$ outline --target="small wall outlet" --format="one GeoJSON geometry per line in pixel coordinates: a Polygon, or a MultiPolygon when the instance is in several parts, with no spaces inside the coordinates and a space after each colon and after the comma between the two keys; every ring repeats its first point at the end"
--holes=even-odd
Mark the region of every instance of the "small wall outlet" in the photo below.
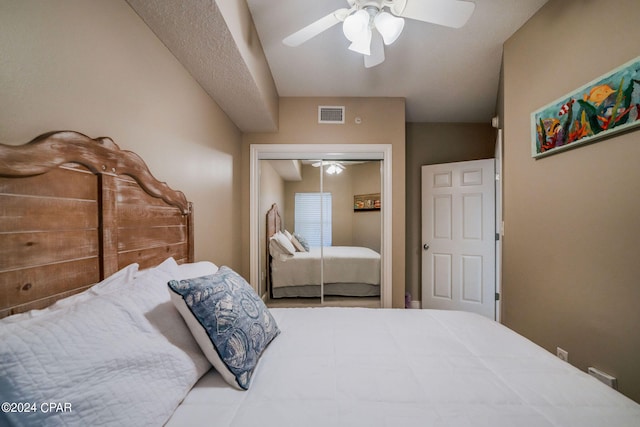
{"type": "Polygon", "coordinates": [[[570,361],[569,360],[568,351],[565,350],[559,347],[557,347],[557,357],[566,362],[570,361]]]}
{"type": "Polygon", "coordinates": [[[618,389],[617,378],[614,377],[604,372],[592,367],[588,367],[587,372],[592,376],[605,384],[610,387],[616,390],[618,389]]]}

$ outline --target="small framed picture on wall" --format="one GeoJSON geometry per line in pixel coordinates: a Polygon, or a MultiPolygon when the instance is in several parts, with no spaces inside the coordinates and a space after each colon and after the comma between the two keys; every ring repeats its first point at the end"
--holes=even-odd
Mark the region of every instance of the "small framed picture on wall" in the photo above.
{"type": "Polygon", "coordinates": [[[373,194],[354,195],[354,212],[365,211],[373,211],[380,210],[381,206],[380,193],[371,193],[373,194]]]}

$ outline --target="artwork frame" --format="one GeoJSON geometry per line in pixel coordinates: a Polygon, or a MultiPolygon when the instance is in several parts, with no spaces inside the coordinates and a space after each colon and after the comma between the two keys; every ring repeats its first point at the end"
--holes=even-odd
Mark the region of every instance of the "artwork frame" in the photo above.
{"type": "Polygon", "coordinates": [[[531,127],[532,157],[537,159],[563,151],[597,141],[636,128],[640,125],[640,56],[599,77],[564,96],[531,113],[531,127]]]}
{"type": "Polygon", "coordinates": [[[381,211],[381,200],[380,193],[372,193],[370,194],[354,195],[354,212],[371,211],[381,211]]]}

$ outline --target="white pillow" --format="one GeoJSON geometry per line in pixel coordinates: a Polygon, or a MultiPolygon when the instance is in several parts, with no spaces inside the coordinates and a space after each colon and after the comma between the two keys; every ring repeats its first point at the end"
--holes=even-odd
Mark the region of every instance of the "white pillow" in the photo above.
{"type": "Polygon", "coordinates": [[[168,260],[159,268],[150,269],[135,280],[134,285],[95,295],[79,304],[72,304],[20,322],[0,324],[0,388],[3,400],[11,402],[39,402],[62,401],[72,403],[72,412],[55,412],[9,413],[1,414],[9,425],[163,425],[201,375],[202,370],[187,348],[194,347],[208,368],[209,364],[170,300],[166,284],[177,272],[174,260],[168,260]]]}
{"type": "MultiPolygon", "coordinates": [[[[167,287],[168,281],[180,279],[184,273],[188,275],[188,267],[181,272],[180,267],[171,256],[158,266],[146,270],[136,278],[132,285],[137,288],[142,288],[141,293],[145,297],[139,302],[147,317],[156,330],[184,352],[192,359],[197,372],[198,378],[206,373],[211,367],[189,330],[182,317],[171,301],[170,293],[167,287]]],[[[210,266],[200,265],[194,268],[208,272],[212,270],[210,266]]]]}
{"type": "Polygon", "coordinates": [[[291,240],[293,236],[292,235],[290,232],[285,229],[283,232],[283,234],[288,238],[286,239],[291,240]]]}
{"type": "Polygon", "coordinates": [[[211,262],[207,261],[202,261],[198,262],[192,263],[187,263],[178,265],[178,280],[181,280],[199,277],[215,274],[218,270],[217,265],[211,262]]]}
{"type": "Polygon", "coordinates": [[[50,306],[43,309],[35,310],[31,310],[27,312],[13,315],[0,320],[0,324],[21,321],[25,319],[40,316],[51,311],[60,309],[65,307],[83,302],[93,297],[93,296],[111,292],[131,285],[138,270],[139,264],[133,263],[120,270],[84,291],[59,300],[50,306]]]}
{"type": "Polygon", "coordinates": [[[105,279],[99,283],[91,287],[89,290],[92,294],[97,295],[114,291],[119,289],[124,286],[130,285],[138,271],[139,266],[137,263],[133,263],[115,273],[111,276],[105,279]]]}
{"type": "Polygon", "coordinates": [[[288,238],[281,232],[277,232],[275,235],[276,240],[282,247],[285,252],[291,255],[295,254],[296,250],[294,246],[288,238]]]}

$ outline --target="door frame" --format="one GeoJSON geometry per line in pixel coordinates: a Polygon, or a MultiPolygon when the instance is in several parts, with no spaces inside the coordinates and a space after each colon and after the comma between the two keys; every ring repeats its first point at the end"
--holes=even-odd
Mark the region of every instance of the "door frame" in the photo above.
{"type": "Polygon", "coordinates": [[[328,160],[351,160],[355,158],[366,160],[382,160],[382,182],[381,197],[382,201],[381,212],[382,221],[381,264],[381,308],[392,308],[392,178],[392,144],[250,144],[250,282],[254,289],[258,292],[260,281],[260,262],[259,225],[262,220],[259,210],[259,190],[260,186],[259,161],[264,160],[286,159],[315,160],[320,158],[328,160]]]}
{"type": "Polygon", "coordinates": [[[495,152],[495,170],[496,174],[495,187],[495,208],[496,232],[497,236],[495,252],[495,260],[496,268],[495,273],[496,289],[495,291],[497,296],[495,304],[495,320],[501,323],[502,282],[502,251],[503,247],[502,243],[504,235],[504,225],[502,213],[503,197],[503,178],[504,174],[503,167],[503,133],[502,129],[497,129],[495,152]]]}

